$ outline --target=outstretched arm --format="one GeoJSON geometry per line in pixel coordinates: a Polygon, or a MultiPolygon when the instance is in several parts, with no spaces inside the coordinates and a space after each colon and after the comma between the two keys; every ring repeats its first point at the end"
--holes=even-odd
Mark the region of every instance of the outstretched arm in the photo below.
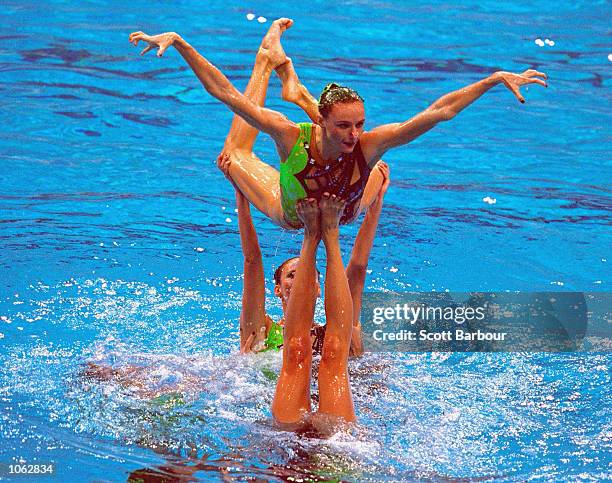
{"type": "Polygon", "coordinates": [[[388,165],[382,161],[378,161],[384,179],[378,195],[366,213],[357,235],[346,271],[353,303],[353,327],[350,354],[357,356],[363,354],[363,344],[361,334],[360,314],[362,302],[362,296],[365,283],[366,271],[373,242],[376,232],[385,194],[388,188],[390,181],[388,165]]]}
{"type": "MultiPolygon", "coordinates": [[[[206,90],[214,97],[222,102],[256,129],[266,132],[274,139],[283,158],[287,156],[299,134],[299,127],[289,120],[281,113],[256,105],[233,86],[224,74],[200,54],[180,36],[173,32],[150,36],[142,32],[133,32],[128,39],[136,46],[141,39],[149,44],[140,54],[144,54],[157,47],[159,58],[170,46],[174,46],[190,66],[206,90]]],[[[272,62],[269,68],[275,68],[272,62]]]]}
{"type": "MultiPolygon", "coordinates": [[[[235,189],[236,202],[238,213],[239,230],[244,263],[244,281],[240,322],[240,353],[248,353],[258,346],[266,337],[269,328],[265,310],[265,281],[262,257],[257,235],[251,216],[249,202],[239,189],[235,189]]],[[[230,156],[222,153],[216,161],[219,168],[233,184],[229,174],[230,156]]]]}
{"type": "Polygon", "coordinates": [[[362,144],[365,156],[372,165],[388,150],[394,147],[408,143],[434,127],[440,122],[450,120],[497,84],[503,83],[517,98],[522,103],[526,102],[519,89],[523,85],[535,83],[546,86],[546,74],[530,69],[521,74],[499,71],[482,80],[458,90],[445,95],[436,101],[425,110],[405,122],[389,124],[378,127],[362,135],[362,144]]]}

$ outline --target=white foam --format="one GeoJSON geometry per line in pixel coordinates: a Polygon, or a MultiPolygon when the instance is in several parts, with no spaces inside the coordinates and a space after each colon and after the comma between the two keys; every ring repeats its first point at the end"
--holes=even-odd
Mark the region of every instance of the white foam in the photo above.
{"type": "Polygon", "coordinates": [[[255,14],[251,13],[248,13],[246,16],[247,20],[251,21],[255,19],[255,14]]]}
{"type": "Polygon", "coordinates": [[[232,219],[228,217],[225,219],[226,224],[227,223],[231,223],[232,221],[232,219]]]}
{"type": "Polygon", "coordinates": [[[489,204],[495,204],[497,202],[496,198],[492,198],[492,197],[487,196],[483,198],[482,201],[489,204]]]}
{"type": "Polygon", "coordinates": [[[261,23],[265,23],[267,20],[267,18],[262,16],[259,16],[257,19],[258,22],[261,23]]]}
{"type": "Polygon", "coordinates": [[[543,47],[545,45],[543,41],[541,40],[543,39],[538,38],[536,39],[535,40],[535,44],[541,47],[543,47]]]}

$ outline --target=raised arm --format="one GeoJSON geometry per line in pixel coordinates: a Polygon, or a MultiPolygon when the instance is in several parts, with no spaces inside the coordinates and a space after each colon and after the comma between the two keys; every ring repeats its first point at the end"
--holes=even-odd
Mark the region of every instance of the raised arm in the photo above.
{"type": "Polygon", "coordinates": [[[366,213],[357,235],[346,271],[353,303],[353,330],[351,340],[351,355],[357,356],[363,354],[363,344],[361,334],[360,314],[367,267],[371,250],[376,232],[385,194],[388,188],[390,181],[388,165],[382,161],[378,161],[384,179],[378,195],[366,213]]]}
{"type": "MultiPolygon", "coordinates": [[[[240,320],[240,349],[242,353],[247,353],[257,348],[260,343],[266,338],[269,323],[265,311],[265,282],[262,256],[256,231],[251,216],[249,202],[239,190],[235,188],[235,192],[241,245],[244,262],[244,279],[240,320]]],[[[228,172],[231,157],[225,154],[220,154],[217,160],[218,166],[231,182],[228,172]]]]}
{"type": "Polygon", "coordinates": [[[530,69],[521,74],[499,71],[482,80],[441,97],[425,110],[405,122],[383,125],[363,134],[361,139],[365,156],[371,164],[378,160],[387,150],[410,142],[434,127],[440,122],[450,120],[497,84],[503,83],[517,98],[522,103],[526,102],[520,91],[520,86],[534,83],[546,86],[546,74],[530,69]]]}
{"type": "MultiPolygon", "coordinates": [[[[130,42],[136,46],[140,40],[147,42],[148,46],[142,50],[141,55],[155,48],[159,49],[156,56],[161,57],[170,46],[174,46],[187,62],[208,93],[222,102],[256,129],[266,132],[274,139],[281,154],[285,157],[289,153],[299,134],[299,127],[288,119],[281,113],[256,105],[235,88],[223,73],[196,51],[193,47],[177,34],[173,32],[150,36],[142,32],[135,32],[129,35],[130,42]]],[[[279,41],[270,52],[270,70],[286,60],[279,41]]],[[[281,30],[277,35],[280,39],[281,30]]]]}

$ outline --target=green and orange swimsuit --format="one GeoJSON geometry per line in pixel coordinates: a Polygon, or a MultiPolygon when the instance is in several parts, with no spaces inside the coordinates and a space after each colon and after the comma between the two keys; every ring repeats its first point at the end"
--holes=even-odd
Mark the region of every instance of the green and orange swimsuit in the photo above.
{"type": "Polygon", "coordinates": [[[296,204],[298,200],[309,197],[319,199],[326,192],[334,194],[347,202],[340,220],[341,225],[351,222],[357,214],[358,205],[368,180],[371,170],[366,161],[358,141],[352,153],[342,155],[328,166],[318,165],[311,153],[311,147],[313,135],[313,123],[299,123],[300,134],[286,161],[281,163],[280,172],[281,202],[285,220],[291,227],[298,228],[302,226],[296,212],[296,204]],[[360,174],[359,178],[356,182],[351,183],[356,164],[360,174]]]}

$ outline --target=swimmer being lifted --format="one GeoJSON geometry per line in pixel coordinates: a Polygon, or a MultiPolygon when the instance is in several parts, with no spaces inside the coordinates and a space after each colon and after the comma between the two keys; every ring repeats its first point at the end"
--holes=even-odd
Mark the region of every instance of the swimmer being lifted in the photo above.
{"type": "Polygon", "coordinates": [[[128,39],[136,46],[141,40],[149,43],[142,54],[156,48],[160,57],[171,45],[175,47],[188,63],[207,91],[256,128],[269,134],[274,140],[281,159],[280,173],[249,152],[232,152],[230,175],[247,199],[274,222],[281,226],[297,228],[302,225],[295,212],[295,201],[307,197],[320,198],[323,192],[335,194],[347,201],[341,222],[348,222],[372,202],[381,178],[368,170],[390,149],[411,142],[441,122],[448,121],[494,86],[502,83],[523,103],[520,86],[533,83],[545,86],[546,75],[530,68],[521,74],[499,71],[482,80],[441,97],[425,110],[404,122],[382,125],[370,131],[364,131],[365,115],[363,100],[354,90],[334,84],[328,85],[321,95],[316,113],[309,105],[314,101],[300,83],[280,44],[280,35],[293,24],[288,18],[276,21],[267,36],[268,43],[261,47],[269,53],[269,64],[262,74],[267,77],[274,68],[283,81],[284,99],[300,104],[309,113],[315,124],[295,124],[280,113],[264,108],[240,93],[219,70],[176,33],[167,33],[151,36],[141,32],[133,32],[128,39]],[[365,188],[368,177],[373,186],[370,190],[365,188]]]}

